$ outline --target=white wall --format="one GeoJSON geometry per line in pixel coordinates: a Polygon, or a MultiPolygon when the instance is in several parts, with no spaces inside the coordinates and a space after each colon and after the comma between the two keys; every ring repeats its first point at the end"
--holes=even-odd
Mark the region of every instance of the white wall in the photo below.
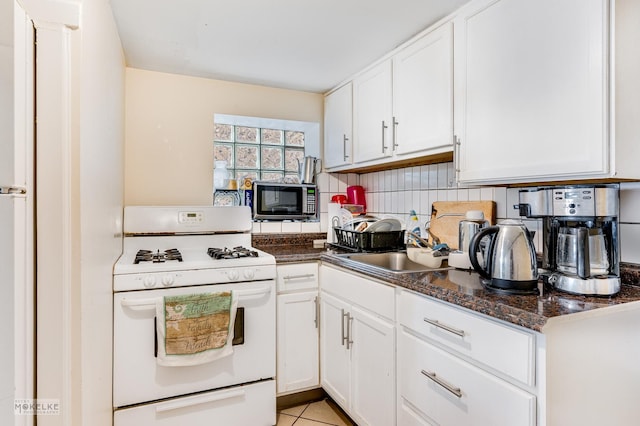
{"type": "Polygon", "coordinates": [[[112,268],[121,251],[121,227],[124,190],[124,110],[125,64],[119,38],[108,0],[83,1],[81,28],[82,40],[79,68],[80,87],[79,102],[79,192],[78,203],[80,223],[80,284],[79,289],[81,358],[81,382],[78,390],[82,400],[76,402],[80,411],[80,417],[74,417],[74,425],[111,426],[112,418],[112,268]]]}
{"type": "Polygon", "coordinates": [[[28,12],[35,22],[37,43],[37,170],[37,249],[38,253],[37,276],[37,376],[38,398],[51,398],[60,400],[61,415],[38,416],[38,424],[42,426],[93,425],[112,426],[112,342],[112,266],[121,252],[124,158],[124,58],[108,0],[92,0],[81,3],[51,1],[28,2],[28,12]]]}

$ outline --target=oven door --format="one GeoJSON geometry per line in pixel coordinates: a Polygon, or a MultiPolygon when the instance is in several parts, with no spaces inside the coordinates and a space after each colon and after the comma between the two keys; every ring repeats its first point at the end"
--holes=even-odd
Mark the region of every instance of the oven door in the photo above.
{"type": "Polygon", "coordinates": [[[114,386],[113,391],[114,407],[120,407],[264,379],[275,377],[275,280],[209,285],[116,293],[114,297],[114,386]],[[165,296],[223,291],[236,290],[238,297],[238,311],[233,354],[206,364],[184,367],[163,367],[156,363],[155,299],[165,296]]]}

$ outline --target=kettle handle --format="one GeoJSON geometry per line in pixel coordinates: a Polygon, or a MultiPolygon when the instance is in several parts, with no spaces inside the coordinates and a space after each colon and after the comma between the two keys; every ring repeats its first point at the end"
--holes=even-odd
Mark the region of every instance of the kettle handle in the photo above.
{"type": "Polygon", "coordinates": [[[477,253],[481,239],[485,236],[497,233],[499,230],[499,226],[492,226],[481,229],[477,232],[472,238],[470,242],[469,249],[469,255],[470,261],[474,269],[483,277],[489,280],[491,277],[487,270],[489,266],[489,259],[485,259],[485,266],[487,269],[483,268],[479,263],[477,259],[477,253]]]}

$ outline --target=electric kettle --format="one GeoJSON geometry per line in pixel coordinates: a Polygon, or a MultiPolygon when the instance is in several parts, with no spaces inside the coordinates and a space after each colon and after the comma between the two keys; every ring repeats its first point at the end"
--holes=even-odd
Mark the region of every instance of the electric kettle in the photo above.
{"type": "Polygon", "coordinates": [[[475,234],[471,240],[469,247],[469,255],[472,266],[481,276],[489,281],[486,286],[491,289],[509,293],[527,294],[537,292],[538,272],[535,251],[531,236],[525,225],[520,220],[506,220],[497,225],[484,228],[475,234]],[[478,254],[483,237],[491,237],[483,252],[484,265],[481,265],[478,259],[478,254]]]}

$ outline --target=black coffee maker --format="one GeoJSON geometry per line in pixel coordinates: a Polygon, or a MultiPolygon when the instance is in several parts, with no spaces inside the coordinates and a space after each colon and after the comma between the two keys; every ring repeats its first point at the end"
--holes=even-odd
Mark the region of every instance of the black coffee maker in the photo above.
{"type": "Polygon", "coordinates": [[[620,289],[618,224],[619,208],[619,184],[603,184],[601,185],[581,185],[542,187],[519,190],[519,208],[521,217],[542,218],[542,231],[543,253],[541,275],[547,282],[559,290],[574,294],[608,296],[618,293],[620,289]]]}

